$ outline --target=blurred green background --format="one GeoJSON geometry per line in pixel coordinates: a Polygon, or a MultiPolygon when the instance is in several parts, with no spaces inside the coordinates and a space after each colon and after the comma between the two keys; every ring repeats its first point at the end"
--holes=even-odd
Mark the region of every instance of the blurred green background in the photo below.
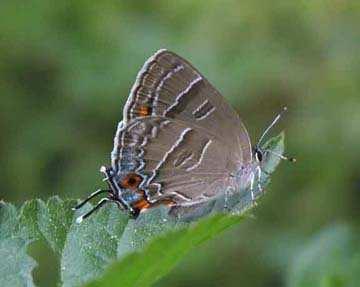
{"type": "MultiPolygon", "coordinates": [[[[0,165],[1,199],[19,204],[33,197],[46,198],[57,193],[62,197],[82,198],[102,184],[99,166],[108,163],[115,129],[122,116],[122,108],[137,73],[145,60],[158,49],[167,48],[187,58],[219,89],[243,119],[254,142],[275,114],[286,104],[290,111],[273,134],[285,128],[287,153],[296,156],[298,161],[295,165],[283,162],[274,175],[266,195],[256,210],[254,217],[195,251],[168,276],[159,282],[156,286],[360,286],[360,255],[357,231],[360,220],[360,17],[359,1],[188,1],[5,1],[0,2],[0,165]]],[[[32,251],[43,266],[35,271],[35,282],[41,286],[52,286],[58,267],[47,249],[41,246],[32,251]]]]}

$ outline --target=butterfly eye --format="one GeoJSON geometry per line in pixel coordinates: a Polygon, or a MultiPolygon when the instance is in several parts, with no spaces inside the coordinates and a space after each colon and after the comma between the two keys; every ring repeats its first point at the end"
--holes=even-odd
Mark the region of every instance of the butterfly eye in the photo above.
{"type": "Polygon", "coordinates": [[[263,154],[261,150],[257,149],[255,152],[256,159],[260,162],[261,162],[263,158],[263,154]]]}
{"type": "Polygon", "coordinates": [[[121,181],[121,186],[124,188],[131,189],[135,189],[138,187],[142,180],[142,177],[139,175],[135,173],[128,173],[121,181]]]}

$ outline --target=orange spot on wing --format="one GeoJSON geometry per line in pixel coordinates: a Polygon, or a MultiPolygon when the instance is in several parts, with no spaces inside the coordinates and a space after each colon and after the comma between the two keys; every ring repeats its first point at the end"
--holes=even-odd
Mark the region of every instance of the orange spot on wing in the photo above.
{"type": "Polygon", "coordinates": [[[145,199],[142,199],[138,201],[134,204],[133,208],[134,207],[136,209],[140,210],[145,209],[150,207],[150,203],[145,199]]]}
{"type": "Polygon", "coordinates": [[[139,175],[135,173],[128,173],[121,181],[120,183],[121,187],[134,190],[138,187],[142,180],[142,177],[139,175]]]}
{"type": "Polygon", "coordinates": [[[143,196],[141,199],[134,203],[132,207],[139,212],[142,210],[154,207],[161,205],[165,205],[169,207],[176,205],[176,203],[170,198],[165,198],[153,203],[151,203],[145,198],[145,194],[144,191],[140,190],[138,191],[141,192],[143,196]]]}
{"type": "Polygon", "coordinates": [[[139,116],[147,116],[151,114],[152,112],[152,111],[151,107],[147,106],[141,106],[139,107],[137,112],[139,116]]]}

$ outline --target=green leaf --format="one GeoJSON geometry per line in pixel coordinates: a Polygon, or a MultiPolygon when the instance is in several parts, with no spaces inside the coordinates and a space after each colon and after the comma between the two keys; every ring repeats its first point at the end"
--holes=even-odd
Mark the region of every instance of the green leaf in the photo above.
{"type": "Polygon", "coordinates": [[[168,215],[168,208],[162,207],[152,209],[145,213],[140,214],[140,216],[135,220],[130,220],[126,227],[118,244],[117,255],[118,253],[118,258],[122,258],[127,254],[131,252],[142,248],[148,241],[157,236],[171,230],[176,230],[179,226],[183,226],[185,224],[178,222],[172,217],[168,215]]]}
{"type": "Polygon", "coordinates": [[[107,205],[93,216],[84,221],[81,224],[73,223],[69,232],[61,259],[61,278],[64,286],[77,286],[100,275],[108,264],[116,259],[118,241],[119,241],[128,219],[127,215],[121,213],[115,205],[107,205]]]}
{"type": "Polygon", "coordinates": [[[167,233],[166,236],[159,237],[154,240],[140,252],[130,254],[122,260],[112,265],[107,271],[103,278],[86,285],[90,287],[124,286],[149,286],[165,275],[191,250],[203,242],[218,234],[222,231],[238,223],[242,220],[242,216],[234,216],[222,214],[218,214],[201,220],[194,225],[182,228],[178,231],[167,233]]]}
{"type": "Polygon", "coordinates": [[[11,205],[12,204],[7,204],[3,202],[0,202],[0,231],[1,229],[0,236],[0,240],[2,240],[15,235],[17,230],[17,212],[15,206],[11,205]]]}
{"type": "Polygon", "coordinates": [[[19,212],[19,223],[20,232],[23,238],[34,239],[43,239],[43,237],[38,224],[38,215],[41,211],[41,205],[44,204],[41,200],[37,199],[37,200],[26,201],[22,206],[19,212]]]}
{"type": "Polygon", "coordinates": [[[19,237],[14,236],[4,239],[0,241],[0,256],[1,260],[0,265],[0,286],[34,286],[31,272],[37,265],[35,261],[25,253],[29,242],[19,237]]]}
{"type": "Polygon", "coordinates": [[[36,263],[26,252],[29,245],[36,240],[44,240],[56,253],[61,254],[65,239],[72,220],[73,214],[70,207],[76,204],[74,200],[63,201],[57,197],[52,197],[46,203],[41,200],[33,200],[25,202],[19,210],[13,205],[0,202],[0,209],[0,286],[34,286],[32,275],[32,270],[36,267],[36,263]]]}
{"type": "Polygon", "coordinates": [[[72,207],[77,203],[73,200],[68,200],[64,201],[57,197],[51,197],[46,204],[44,202],[40,202],[41,209],[38,213],[38,223],[41,233],[50,246],[57,254],[61,254],[64,247],[66,238],[72,222],[73,220],[73,214],[72,207]]]}
{"type": "Polygon", "coordinates": [[[13,205],[0,202],[0,259],[1,257],[0,266],[0,286],[34,286],[31,271],[35,268],[36,264],[34,260],[26,254],[26,250],[31,241],[30,239],[24,238],[19,234],[17,212],[16,208],[13,205]]]}

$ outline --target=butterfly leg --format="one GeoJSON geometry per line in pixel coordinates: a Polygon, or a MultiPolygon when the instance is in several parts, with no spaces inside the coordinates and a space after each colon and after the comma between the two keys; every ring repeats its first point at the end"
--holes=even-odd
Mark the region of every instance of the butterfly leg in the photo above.
{"type": "Polygon", "coordinates": [[[88,217],[93,213],[103,206],[105,204],[112,200],[108,199],[110,198],[103,198],[98,202],[96,206],[89,211],[83,215],[79,216],[76,220],[76,223],[81,223],[84,219],[88,217]]]}
{"type": "Polygon", "coordinates": [[[263,191],[263,189],[261,185],[261,175],[262,171],[259,165],[256,169],[257,171],[257,179],[258,183],[257,181],[259,191],[262,193],[263,191]]]}
{"type": "Polygon", "coordinates": [[[254,188],[255,175],[253,171],[251,174],[250,185],[251,198],[253,202],[255,201],[254,188]]]}
{"type": "Polygon", "coordinates": [[[80,208],[85,205],[88,201],[100,194],[103,193],[110,192],[110,190],[99,189],[97,190],[89,195],[89,196],[77,205],[71,209],[76,210],[80,208]]]}

